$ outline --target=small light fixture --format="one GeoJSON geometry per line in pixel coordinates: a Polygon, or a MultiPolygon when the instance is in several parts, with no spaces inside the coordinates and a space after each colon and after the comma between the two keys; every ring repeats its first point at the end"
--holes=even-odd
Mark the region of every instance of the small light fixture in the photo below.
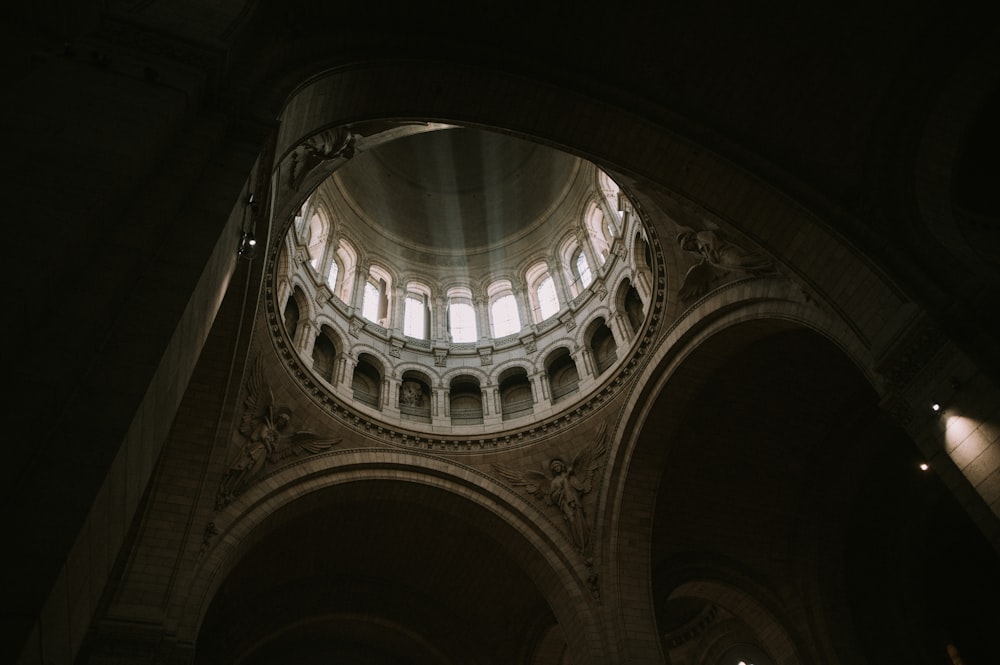
{"type": "Polygon", "coordinates": [[[931,404],[931,409],[935,412],[939,412],[941,408],[941,404],[939,402],[935,402],[931,404]]]}
{"type": "Polygon", "coordinates": [[[256,251],[256,241],[253,232],[245,231],[242,232],[238,250],[238,255],[243,258],[250,259],[254,258],[256,251]]]}
{"type": "Polygon", "coordinates": [[[919,466],[920,470],[924,471],[928,471],[930,466],[926,463],[920,463],[919,466]]]}

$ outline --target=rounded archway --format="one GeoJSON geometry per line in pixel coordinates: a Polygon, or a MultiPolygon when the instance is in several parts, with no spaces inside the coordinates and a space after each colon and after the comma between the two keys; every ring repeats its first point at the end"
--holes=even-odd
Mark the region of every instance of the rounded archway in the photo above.
{"type": "MultiPolygon", "coordinates": [[[[228,568],[204,614],[197,643],[197,662],[240,662],[258,665],[287,662],[317,663],[339,658],[352,662],[389,663],[487,663],[520,662],[531,654],[554,651],[582,656],[568,644],[556,616],[565,614],[572,592],[545,561],[546,557],[501,515],[462,495],[458,488],[447,489],[414,471],[410,473],[365,474],[365,478],[316,488],[286,502],[238,539],[238,550],[229,553],[238,560],[228,568]]],[[[287,488],[283,492],[290,497],[298,493],[287,488]]]]}
{"type": "Polygon", "coordinates": [[[671,661],[707,665],[735,662],[821,662],[834,656],[844,662],[871,653],[905,653],[917,663],[928,653],[944,654],[948,645],[976,654],[988,640],[982,617],[996,617],[989,600],[997,583],[997,570],[989,564],[989,547],[933,474],[920,470],[918,451],[902,430],[881,408],[875,391],[851,359],[827,337],[800,324],[774,317],[743,320],[704,334],[672,369],[640,427],[621,504],[618,532],[650,555],[644,564],[631,557],[620,571],[627,586],[646,574],[661,652],[671,661]],[[983,581],[984,589],[972,592],[959,563],[934,544],[934,534],[950,532],[983,581]],[[628,516],[652,513],[649,523],[628,516]],[[884,543],[873,554],[872,538],[884,543]]]}

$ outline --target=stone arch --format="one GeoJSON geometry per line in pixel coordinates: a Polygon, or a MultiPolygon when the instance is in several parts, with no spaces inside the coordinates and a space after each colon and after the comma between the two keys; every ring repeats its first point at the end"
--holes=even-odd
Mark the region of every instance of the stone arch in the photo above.
{"type": "Polygon", "coordinates": [[[366,353],[360,353],[354,368],[351,386],[354,400],[375,409],[380,409],[382,404],[382,386],[385,376],[384,365],[373,355],[366,353]]]}
{"type": "Polygon", "coordinates": [[[321,325],[313,345],[312,355],[313,371],[329,384],[335,384],[336,363],[343,352],[343,344],[338,341],[339,335],[335,330],[325,325],[321,325]]]}
{"type": "Polygon", "coordinates": [[[509,366],[497,375],[497,382],[499,393],[501,415],[503,420],[508,420],[531,414],[534,409],[534,393],[527,369],[521,364],[509,366]]]}
{"type": "Polygon", "coordinates": [[[296,284],[292,288],[281,310],[282,314],[282,318],[288,338],[294,343],[297,337],[302,322],[310,320],[311,316],[311,306],[309,300],[301,287],[296,284]]]}
{"type": "MultiPolygon", "coordinates": [[[[792,274],[806,277],[812,291],[821,294],[819,299],[824,305],[829,304],[847,321],[855,314],[860,318],[847,324],[840,319],[833,324],[839,330],[831,336],[838,339],[844,328],[851,328],[843,337],[853,337],[852,344],[865,347],[872,336],[883,332],[883,322],[876,322],[874,316],[862,321],[866,311],[878,309],[890,317],[896,313],[901,301],[900,294],[848,251],[846,261],[857,270],[855,275],[860,286],[855,293],[865,293],[864,302],[840,291],[836,291],[837,285],[825,280],[824,275],[844,274],[843,264],[835,269],[830,264],[835,258],[816,255],[815,248],[833,241],[814,217],[777,192],[762,194],[762,204],[772,206],[772,216],[751,218],[735,208],[735,203],[720,201],[719,217],[742,228],[762,246],[802,267],[800,273],[793,269],[792,274]],[[780,224],[796,222],[800,231],[794,246],[788,246],[788,239],[779,232],[780,224]],[[832,290],[838,293],[834,301],[825,301],[824,290],[832,290]]],[[[683,168],[681,152],[671,152],[671,148],[686,144],[684,140],[661,126],[655,129],[649,141],[660,146],[661,150],[649,152],[657,157],[644,158],[615,152],[620,146],[603,146],[596,148],[604,158],[603,162],[614,165],[616,153],[630,171],[655,182],[668,182],[663,176],[683,168]]],[[[528,122],[526,127],[511,109],[503,109],[495,118],[477,119],[492,126],[509,128],[516,134],[560,143],[564,145],[589,145],[584,135],[559,135],[565,128],[539,128],[528,122]]],[[[720,159],[706,155],[705,174],[712,172],[712,177],[731,178],[740,188],[759,186],[760,182],[747,173],[741,173],[720,159]]],[[[687,205],[697,209],[700,200],[695,191],[677,193],[680,208],[687,205]]],[[[692,305],[696,317],[706,315],[710,306],[718,303],[714,295],[706,301],[692,305]]],[[[309,123],[285,124],[300,137],[309,135],[309,123]]],[[[344,83],[365,83],[365,77],[346,73],[344,83]]],[[[451,113],[435,113],[429,117],[451,117],[458,121],[463,119],[451,113]]],[[[383,99],[372,104],[392,107],[392,101],[383,99]]],[[[777,309],[771,312],[777,319],[788,314],[777,309]]],[[[796,309],[801,302],[801,291],[793,298],[798,301],[790,309],[796,309]]],[[[569,100],[556,95],[554,102],[569,104],[569,100]]],[[[334,93],[324,104],[333,104],[338,97],[334,93]]],[[[662,292],[664,284],[653,285],[654,292],[662,292]]],[[[734,290],[727,287],[723,291],[732,299],[734,290]]],[[[673,263],[668,261],[667,272],[677,269],[673,263]]],[[[803,319],[820,318],[824,316],[806,314],[803,319]]],[[[840,253],[835,259],[842,264],[846,259],[840,253]]],[[[686,329],[687,323],[682,321],[677,329],[686,329]]],[[[644,380],[650,382],[650,374],[644,373],[644,380]]],[[[326,177],[317,171],[316,178],[326,177]]],[[[352,99],[357,89],[351,88],[352,99]]],[[[338,117],[335,110],[330,117],[338,117]]],[[[296,145],[294,139],[287,145],[296,145]]],[[[659,294],[652,301],[659,301],[659,294]]],[[[796,311],[792,318],[801,314],[796,311]]],[[[394,65],[386,67],[391,71],[394,65]]]]}
{"type": "Polygon", "coordinates": [[[622,634],[634,636],[635,653],[660,652],[659,631],[651,620],[655,615],[653,593],[650,585],[652,524],[639,516],[652,514],[668,448],[662,445],[663,435],[683,419],[691,390],[705,384],[710,366],[728,361],[711,350],[725,348],[730,359],[750,344],[780,332],[794,330],[805,331],[844,354],[844,360],[861,373],[869,387],[875,377],[865,370],[865,351],[851,329],[841,321],[833,320],[816,308],[796,302],[788,284],[755,284],[735,285],[737,303],[729,308],[704,304],[682,317],[653,353],[652,361],[643,372],[639,384],[645,386],[642,397],[630,402],[621,417],[626,438],[615,444],[604,472],[607,490],[602,492],[596,522],[605,539],[631,538],[635,546],[626,551],[611,552],[606,573],[614,578],[608,587],[609,603],[617,609],[612,616],[622,634]],[[621,594],[627,589],[645,588],[650,590],[638,604],[633,591],[627,602],[621,594]],[[665,414],[669,424],[661,418],[653,427],[653,413],[665,414]],[[687,392],[674,394],[671,387],[683,384],[687,392]],[[631,613],[615,603],[628,602],[631,613]],[[700,362],[687,362],[696,357],[700,362]]]}
{"type": "Polygon", "coordinates": [[[469,373],[464,372],[454,375],[449,382],[449,412],[452,425],[483,425],[484,414],[482,385],[478,377],[469,373]]]}
{"type": "Polygon", "coordinates": [[[586,326],[584,336],[587,347],[590,351],[593,359],[595,372],[598,376],[615,364],[618,357],[617,343],[611,330],[603,316],[598,316],[586,326]]]}
{"type": "Polygon", "coordinates": [[[432,381],[423,367],[419,369],[410,369],[402,371],[398,394],[398,401],[400,413],[403,418],[420,422],[431,422],[433,393],[432,386],[432,381]]]}
{"type": "Polygon", "coordinates": [[[677,643],[687,638],[699,640],[694,662],[706,665],[735,665],[740,660],[758,665],[774,665],[804,661],[802,654],[784,623],[769,607],[770,602],[757,598],[758,590],[752,588],[752,583],[744,582],[742,586],[737,583],[738,575],[728,575],[733,581],[709,577],[692,579],[677,584],[664,602],[704,603],[704,607],[689,625],[680,625],[664,636],[665,648],[685,646],[677,643]]]}
{"type": "Polygon", "coordinates": [[[628,325],[630,332],[634,335],[638,333],[645,319],[645,310],[647,306],[643,301],[638,291],[629,279],[624,279],[619,285],[615,293],[615,307],[617,311],[621,312],[625,321],[628,325]]]}
{"type": "Polygon", "coordinates": [[[177,616],[180,638],[195,643],[214,597],[243,558],[279,527],[291,513],[318,505],[339,488],[370,496],[365,487],[384,486],[388,494],[404,497],[413,510],[438,508],[442,494],[450,496],[449,511],[454,518],[486,535],[505,550],[504,554],[529,578],[550,608],[565,637],[573,663],[605,663],[596,613],[586,583],[586,567],[556,529],[545,529],[536,518],[527,517],[539,509],[519,494],[482,476],[474,470],[430,455],[411,453],[401,457],[398,451],[370,449],[366,450],[341,450],[317,456],[283,469],[252,488],[217,516],[218,535],[202,558],[189,587],[190,591],[177,616]]]}
{"type": "Polygon", "coordinates": [[[579,369],[568,347],[559,345],[545,355],[544,365],[549,383],[551,400],[554,403],[577,392],[581,378],[579,369]]]}

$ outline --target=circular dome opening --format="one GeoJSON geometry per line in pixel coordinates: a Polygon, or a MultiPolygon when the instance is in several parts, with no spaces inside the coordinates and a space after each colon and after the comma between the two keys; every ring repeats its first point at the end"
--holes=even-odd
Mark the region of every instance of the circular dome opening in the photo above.
{"type": "Polygon", "coordinates": [[[654,264],[647,229],[635,205],[608,174],[584,159],[502,133],[480,129],[410,123],[406,132],[387,131],[385,140],[370,136],[357,143],[350,129],[334,130],[345,149],[330,154],[329,173],[299,205],[274,262],[276,313],[284,324],[285,339],[324,394],[371,420],[408,430],[467,436],[507,431],[556,416],[608,383],[631,355],[651,307],[654,264]],[[629,299],[615,297],[627,290],[629,299]]]}

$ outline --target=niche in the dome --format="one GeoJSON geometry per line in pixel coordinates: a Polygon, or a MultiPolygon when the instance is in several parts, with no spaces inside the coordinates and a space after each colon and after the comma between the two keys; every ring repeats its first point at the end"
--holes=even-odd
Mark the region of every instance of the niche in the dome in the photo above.
{"type": "Polygon", "coordinates": [[[598,375],[600,375],[614,364],[617,359],[617,345],[610,329],[603,318],[598,318],[588,327],[588,335],[589,345],[598,375]]]}
{"type": "Polygon", "coordinates": [[[300,317],[299,299],[306,297],[300,288],[297,285],[289,296],[284,307],[283,314],[285,324],[285,328],[290,339],[294,341],[300,317]]]}
{"type": "Polygon", "coordinates": [[[579,374],[575,362],[570,354],[569,350],[564,347],[556,350],[545,361],[547,375],[551,391],[551,402],[556,402],[579,391],[579,374]]]}
{"type": "Polygon", "coordinates": [[[316,374],[328,383],[333,384],[337,353],[335,341],[335,334],[329,326],[323,325],[319,334],[314,341],[312,353],[313,369],[316,374]]]}
{"type": "Polygon", "coordinates": [[[616,301],[624,312],[633,333],[638,332],[642,325],[644,318],[643,302],[638,292],[629,280],[625,279],[619,289],[616,301]]]}
{"type": "Polygon", "coordinates": [[[408,370],[403,373],[398,395],[400,416],[404,419],[418,422],[431,423],[431,393],[429,380],[425,374],[414,370],[408,370]]]}
{"type": "Polygon", "coordinates": [[[499,392],[501,404],[502,420],[508,420],[533,413],[533,395],[530,381],[524,368],[515,367],[506,370],[499,376],[499,392]]]}
{"type": "Polygon", "coordinates": [[[355,401],[377,409],[380,408],[380,403],[382,376],[380,369],[380,364],[372,355],[362,353],[359,358],[353,374],[352,385],[353,396],[355,401]]]}
{"type": "Polygon", "coordinates": [[[483,423],[483,409],[481,388],[477,379],[469,376],[461,376],[452,380],[449,393],[450,416],[452,425],[474,425],[483,423]]]}

